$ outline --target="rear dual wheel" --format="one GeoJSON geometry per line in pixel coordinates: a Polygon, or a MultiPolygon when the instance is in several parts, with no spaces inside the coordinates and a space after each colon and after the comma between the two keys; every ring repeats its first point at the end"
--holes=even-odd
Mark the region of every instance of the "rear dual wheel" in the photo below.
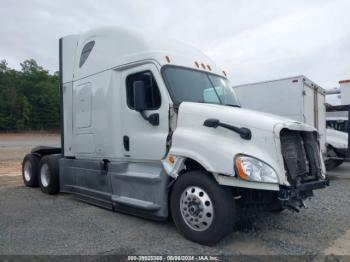
{"type": "Polygon", "coordinates": [[[40,160],[39,156],[32,154],[27,154],[24,158],[22,164],[22,176],[24,184],[29,187],[38,187],[39,183],[38,180],[38,176],[39,164],[40,160]]]}
{"type": "Polygon", "coordinates": [[[47,194],[57,194],[59,191],[59,155],[48,155],[43,157],[40,161],[39,168],[39,184],[42,191],[47,194]]]}
{"type": "Polygon", "coordinates": [[[190,240],[206,245],[214,245],[225,236],[232,231],[235,223],[235,204],[232,192],[228,189],[219,185],[212,177],[206,173],[201,171],[192,171],[182,175],[176,180],[171,195],[171,211],[174,222],[181,233],[190,240]]]}
{"type": "Polygon", "coordinates": [[[24,159],[22,165],[22,174],[23,180],[25,185],[29,187],[36,187],[40,186],[41,190],[45,193],[50,194],[55,194],[59,192],[59,161],[60,155],[48,155],[41,158],[37,155],[33,154],[27,154],[24,159]]]}

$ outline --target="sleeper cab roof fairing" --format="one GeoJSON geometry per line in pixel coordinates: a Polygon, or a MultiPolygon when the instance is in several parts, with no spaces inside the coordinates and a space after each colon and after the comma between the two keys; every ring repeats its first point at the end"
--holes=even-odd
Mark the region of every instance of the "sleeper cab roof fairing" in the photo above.
{"type": "Polygon", "coordinates": [[[193,61],[197,61],[206,65],[210,65],[210,70],[206,67],[200,68],[200,70],[211,72],[219,75],[223,75],[222,70],[216,66],[214,62],[199,50],[189,45],[157,35],[155,35],[133,29],[116,27],[104,27],[91,30],[77,36],[77,45],[69,48],[76,48],[75,53],[74,78],[76,80],[109,69],[139,61],[148,60],[156,61],[160,66],[168,64],[187,67],[196,69],[193,61]],[[82,55],[87,55],[83,60],[82,55]]]}
{"type": "Polygon", "coordinates": [[[81,68],[87,59],[91,52],[95,44],[95,41],[89,41],[89,42],[85,44],[82,50],[79,62],[79,67],[81,68]]]}

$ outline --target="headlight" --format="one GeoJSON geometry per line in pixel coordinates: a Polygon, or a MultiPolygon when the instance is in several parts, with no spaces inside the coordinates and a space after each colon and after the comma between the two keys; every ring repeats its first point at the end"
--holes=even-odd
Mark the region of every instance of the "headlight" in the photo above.
{"type": "Polygon", "coordinates": [[[238,156],[235,161],[236,169],[238,174],[241,179],[249,181],[263,182],[274,183],[278,183],[278,180],[276,172],[268,165],[265,163],[257,159],[251,157],[245,156],[238,156]]]}

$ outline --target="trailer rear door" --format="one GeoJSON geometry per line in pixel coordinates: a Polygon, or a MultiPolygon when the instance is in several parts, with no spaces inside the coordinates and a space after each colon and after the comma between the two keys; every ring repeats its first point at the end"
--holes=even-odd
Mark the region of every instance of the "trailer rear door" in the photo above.
{"type": "Polygon", "coordinates": [[[316,92],[313,87],[312,87],[308,85],[304,84],[304,106],[304,123],[305,123],[314,127],[317,128],[317,115],[316,108],[315,106],[317,97],[316,92]]]}
{"type": "Polygon", "coordinates": [[[316,88],[311,86],[304,83],[304,115],[305,123],[314,127],[319,130],[321,147],[322,152],[326,151],[325,150],[325,133],[326,129],[325,124],[325,95],[316,88]]]}
{"type": "Polygon", "coordinates": [[[317,110],[318,116],[317,114],[318,125],[318,129],[320,136],[321,143],[321,147],[322,151],[325,151],[326,150],[325,146],[326,140],[326,115],[325,98],[325,94],[319,91],[317,93],[317,110]]]}

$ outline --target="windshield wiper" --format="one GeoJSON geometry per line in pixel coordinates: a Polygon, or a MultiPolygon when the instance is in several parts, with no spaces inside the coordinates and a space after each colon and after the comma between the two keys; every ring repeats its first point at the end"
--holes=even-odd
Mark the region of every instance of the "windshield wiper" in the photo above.
{"type": "Polygon", "coordinates": [[[225,104],[223,105],[234,107],[241,108],[241,106],[239,105],[229,104],[225,104]]]}
{"type": "Polygon", "coordinates": [[[212,103],[208,102],[200,101],[196,101],[196,103],[209,104],[220,105],[234,107],[241,108],[241,107],[240,105],[228,104],[213,103],[212,101],[212,103]]]}

